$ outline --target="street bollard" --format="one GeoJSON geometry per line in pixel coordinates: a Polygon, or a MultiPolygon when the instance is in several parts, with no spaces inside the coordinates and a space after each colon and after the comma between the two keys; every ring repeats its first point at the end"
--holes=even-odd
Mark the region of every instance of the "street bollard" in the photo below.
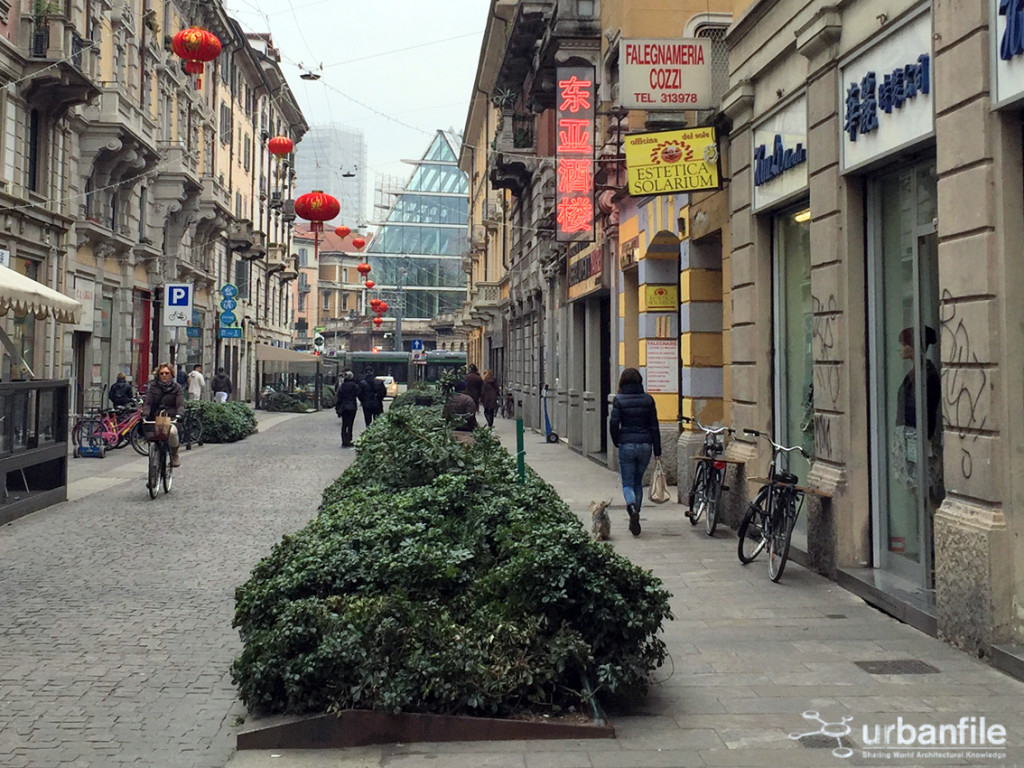
{"type": "Polygon", "coordinates": [[[525,459],[524,436],[524,426],[522,418],[517,418],[516,423],[517,451],[517,467],[520,483],[525,482],[525,459]]]}

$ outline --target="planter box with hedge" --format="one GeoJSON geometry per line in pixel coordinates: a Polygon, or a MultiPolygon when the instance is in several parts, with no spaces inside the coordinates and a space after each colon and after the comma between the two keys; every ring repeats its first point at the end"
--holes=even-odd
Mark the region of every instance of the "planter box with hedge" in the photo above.
{"type": "Polygon", "coordinates": [[[235,621],[244,646],[231,669],[244,704],[257,714],[338,712],[348,709],[491,716],[589,711],[592,700],[645,694],[651,674],[667,658],[660,627],[670,617],[669,595],[658,580],[604,544],[593,542],[554,490],[532,472],[520,483],[513,458],[487,430],[478,430],[472,445],[454,441],[439,407],[395,405],[358,439],[356,461],[324,492],[319,514],[303,529],[282,539],[236,592],[235,621]]]}

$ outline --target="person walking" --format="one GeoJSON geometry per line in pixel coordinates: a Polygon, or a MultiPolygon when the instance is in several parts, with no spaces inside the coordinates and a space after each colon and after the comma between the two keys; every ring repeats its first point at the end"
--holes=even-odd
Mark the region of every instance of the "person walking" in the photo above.
{"type": "Polygon", "coordinates": [[[466,394],[471,397],[479,408],[482,396],[483,380],[476,365],[470,364],[468,367],[468,371],[465,377],[466,389],[466,394]]]}
{"type": "Polygon", "coordinates": [[[443,414],[452,424],[452,428],[454,432],[464,433],[471,432],[477,427],[476,416],[477,406],[475,401],[467,393],[467,386],[465,381],[457,381],[454,390],[443,408],[443,414]]]}
{"type": "Polygon", "coordinates": [[[205,378],[202,373],[202,365],[196,364],[188,375],[187,380],[188,400],[201,400],[206,383],[205,378]]]}
{"type": "Polygon", "coordinates": [[[115,383],[110,386],[108,396],[113,406],[118,409],[128,406],[131,402],[133,396],[131,386],[123,372],[118,372],[115,383]]]}
{"type": "Polygon", "coordinates": [[[620,377],[618,394],[614,397],[610,419],[610,431],[613,444],[619,449],[618,456],[621,481],[629,519],[629,530],[635,537],[641,533],[640,513],[643,497],[643,477],[652,456],[661,457],[661,444],[656,405],[652,396],[644,391],[642,375],[636,368],[625,368],[620,377]]]}
{"type": "Polygon", "coordinates": [[[338,387],[335,409],[338,416],[342,420],[341,431],[342,448],[353,447],[353,427],[356,414],[358,410],[358,401],[360,389],[351,371],[346,371],[343,378],[338,387]]]}
{"type": "Polygon", "coordinates": [[[383,412],[383,402],[387,392],[382,382],[376,380],[372,367],[366,367],[363,377],[359,382],[359,401],[362,406],[366,427],[370,426],[375,418],[383,412]]]}
{"type": "Polygon", "coordinates": [[[494,419],[499,406],[500,391],[500,387],[497,380],[492,371],[488,369],[484,371],[482,378],[482,390],[481,401],[488,426],[493,428],[494,419]]]}
{"type": "Polygon", "coordinates": [[[219,367],[212,381],[211,386],[214,398],[214,402],[222,403],[227,402],[229,396],[233,391],[233,385],[230,378],[226,373],[224,367],[219,367]]]}
{"type": "Polygon", "coordinates": [[[187,374],[183,365],[177,365],[176,381],[181,387],[183,391],[187,388],[188,380],[187,374]]]}

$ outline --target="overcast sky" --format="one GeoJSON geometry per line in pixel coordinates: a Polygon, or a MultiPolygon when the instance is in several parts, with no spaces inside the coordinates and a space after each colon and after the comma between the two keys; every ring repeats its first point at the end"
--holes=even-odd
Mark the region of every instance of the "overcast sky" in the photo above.
{"type": "Polygon", "coordinates": [[[369,167],[366,172],[368,205],[372,205],[376,173],[384,173],[407,178],[412,168],[400,160],[421,158],[437,129],[463,131],[490,0],[444,0],[435,3],[422,0],[223,0],[229,12],[247,32],[270,32],[282,58],[281,65],[309,125],[333,124],[363,131],[366,142],[369,167]],[[322,75],[316,82],[303,81],[299,75],[308,70],[322,75]]]}

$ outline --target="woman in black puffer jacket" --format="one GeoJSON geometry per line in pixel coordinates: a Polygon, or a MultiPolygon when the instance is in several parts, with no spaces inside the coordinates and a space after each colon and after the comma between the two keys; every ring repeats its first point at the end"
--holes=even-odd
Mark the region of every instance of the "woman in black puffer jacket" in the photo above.
{"type": "Polygon", "coordinates": [[[639,514],[643,498],[643,477],[652,455],[661,458],[660,432],[654,399],[644,391],[642,376],[636,368],[626,368],[621,374],[618,394],[614,397],[610,421],[610,428],[613,444],[619,449],[618,456],[621,480],[629,518],[629,530],[635,537],[641,533],[639,514]]]}

